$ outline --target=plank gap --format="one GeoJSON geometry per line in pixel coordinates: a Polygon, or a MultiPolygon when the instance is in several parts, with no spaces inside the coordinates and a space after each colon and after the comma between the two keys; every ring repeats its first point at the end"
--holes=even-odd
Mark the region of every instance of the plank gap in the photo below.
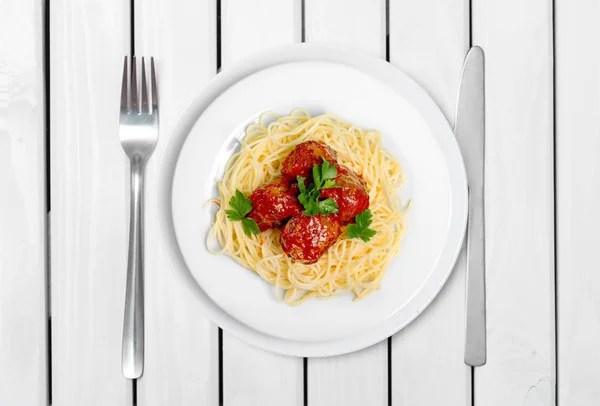
{"type": "Polygon", "coordinates": [[[218,331],[218,378],[219,382],[218,395],[218,401],[219,406],[222,406],[224,403],[224,396],[223,373],[223,331],[219,326],[218,331]]]}
{"type": "MultiPolygon", "coordinates": [[[[130,53],[132,57],[135,55],[135,0],[130,0],[130,53]]],[[[133,57],[132,60],[133,62],[133,57]]]]}
{"type": "Polygon", "coordinates": [[[556,92],[557,86],[556,63],[556,10],[555,5],[556,1],[552,0],[551,7],[551,37],[552,43],[551,47],[552,55],[552,116],[553,136],[552,140],[553,144],[553,196],[554,200],[553,215],[554,227],[553,231],[554,253],[553,259],[554,263],[554,279],[553,283],[554,291],[554,402],[556,406],[559,404],[559,375],[558,371],[559,359],[558,344],[559,340],[558,327],[559,323],[558,314],[558,234],[557,230],[558,226],[558,212],[557,208],[558,204],[557,159],[557,107],[556,109],[557,101],[556,92]]]}
{"type": "Polygon", "coordinates": [[[52,329],[52,321],[51,317],[48,317],[47,326],[47,337],[46,335],[47,341],[47,397],[49,406],[52,406],[52,361],[51,363],[52,355],[52,337],[51,333],[52,329]]]}
{"type": "MultiPolygon", "coordinates": [[[[130,59],[132,68],[134,63],[135,49],[135,0],[130,0],[130,15],[130,53],[131,57],[130,59]]],[[[132,406],[137,406],[137,379],[133,379],[131,383],[132,393],[132,406]]],[[[130,89],[129,92],[131,94],[132,89],[130,89]]]]}
{"type": "Polygon", "coordinates": [[[471,406],[475,406],[475,367],[470,366],[471,374],[471,406]]]}
{"type": "MultiPolygon", "coordinates": [[[[222,33],[221,24],[221,0],[217,0],[216,3],[216,70],[218,74],[221,70],[222,58],[222,44],[221,31],[222,33]]],[[[222,334],[221,330],[219,334],[222,334]]]]}
{"type": "Polygon", "coordinates": [[[44,25],[43,29],[44,43],[44,47],[43,51],[44,55],[44,100],[45,104],[44,111],[45,140],[46,174],[45,173],[46,186],[45,190],[46,196],[46,208],[49,213],[51,209],[50,180],[51,173],[50,168],[50,86],[50,0],[46,0],[44,7],[44,25]]]}
{"type": "Polygon", "coordinates": [[[308,358],[304,357],[303,360],[303,405],[306,406],[308,405],[308,358]]]}
{"type": "MultiPolygon", "coordinates": [[[[467,20],[468,28],[467,26],[468,36],[468,44],[467,53],[473,45],[473,27],[472,12],[473,0],[467,0],[466,12],[468,13],[467,20]]],[[[476,368],[472,366],[468,368],[470,368],[470,401],[471,406],[475,406],[475,374],[476,368]]],[[[466,306],[466,300],[465,303],[466,306]]]]}
{"type": "Polygon", "coordinates": [[[306,11],[305,13],[306,7],[305,0],[300,0],[301,6],[301,41],[302,43],[306,42],[306,11]]]}
{"type": "MultiPolygon", "coordinates": [[[[387,394],[388,396],[388,406],[392,406],[392,335],[387,340],[387,361],[388,383],[387,394]]],[[[389,60],[389,54],[387,54],[388,62],[389,60]]]]}
{"type": "Polygon", "coordinates": [[[44,60],[43,64],[44,76],[44,105],[45,149],[45,188],[46,206],[45,245],[46,253],[45,275],[46,299],[45,303],[47,323],[46,338],[47,351],[46,370],[47,375],[46,386],[48,404],[52,406],[52,330],[51,307],[51,265],[50,246],[51,240],[50,236],[51,208],[51,194],[50,139],[50,122],[51,118],[50,113],[50,0],[48,0],[44,3],[43,18],[43,56],[44,60]]]}
{"type": "Polygon", "coordinates": [[[468,16],[467,21],[468,19],[468,44],[469,50],[473,45],[473,31],[472,12],[472,8],[473,0],[467,0],[467,4],[468,4],[467,8],[468,16]]]}
{"type": "MultiPolygon", "coordinates": [[[[387,62],[390,62],[390,0],[385,0],[385,58],[387,62]]],[[[390,344],[387,348],[391,348],[390,344]]]]}

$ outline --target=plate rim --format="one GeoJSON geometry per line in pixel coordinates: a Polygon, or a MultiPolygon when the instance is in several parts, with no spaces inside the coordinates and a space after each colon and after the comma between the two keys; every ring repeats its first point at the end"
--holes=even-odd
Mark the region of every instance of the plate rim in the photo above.
{"type": "MultiPolygon", "coordinates": [[[[344,354],[359,350],[375,344],[400,331],[420,315],[438,295],[453,270],[462,247],[467,223],[468,197],[467,179],[463,159],[453,131],[438,105],[431,98],[428,93],[402,71],[389,63],[374,56],[340,46],[302,43],[271,48],[245,58],[233,66],[215,76],[186,106],[170,132],[159,160],[155,193],[157,223],[160,243],[172,273],[178,282],[188,294],[200,301],[204,314],[213,322],[236,337],[265,350],[287,355],[306,357],[324,357],[344,354]],[[204,291],[193,276],[185,261],[177,240],[172,213],[172,188],[179,152],[198,117],[224,91],[246,77],[267,68],[287,63],[306,61],[331,62],[351,67],[371,75],[378,73],[377,77],[395,79],[404,86],[411,87],[413,91],[408,101],[420,113],[429,110],[427,121],[444,156],[450,173],[451,193],[450,202],[453,207],[448,228],[447,241],[455,241],[454,245],[446,243],[435,266],[430,274],[443,272],[437,283],[409,318],[395,322],[393,315],[376,324],[373,328],[339,339],[324,341],[300,341],[284,339],[258,331],[234,318],[219,307],[204,291]],[[440,266],[442,256],[447,266],[440,266]],[[457,158],[448,161],[449,154],[457,158]],[[437,135],[448,132],[450,136],[437,135]]],[[[424,284],[414,293],[413,298],[423,291],[424,284]]]]}

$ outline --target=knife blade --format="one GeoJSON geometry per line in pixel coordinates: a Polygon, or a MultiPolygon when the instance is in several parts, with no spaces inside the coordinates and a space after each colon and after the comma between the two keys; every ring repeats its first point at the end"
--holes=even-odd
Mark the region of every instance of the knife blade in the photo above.
{"type": "Polygon", "coordinates": [[[484,200],[485,124],[485,90],[484,51],[476,46],[470,49],[464,61],[460,82],[454,131],[464,160],[468,180],[469,200],[469,209],[466,241],[467,249],[466,302],[465,344],[464,362],[468,365],[479,366],[486,364],[486,316],[485,293],[485,233],[484,200]]]}

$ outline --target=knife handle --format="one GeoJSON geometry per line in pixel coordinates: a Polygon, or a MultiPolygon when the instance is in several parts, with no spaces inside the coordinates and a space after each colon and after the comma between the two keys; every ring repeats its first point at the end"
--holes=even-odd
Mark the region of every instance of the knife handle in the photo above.
{"type": "Polygon", "coordinates": [[[486,321],[485,276],[485,237],[484,214],[484,196],[482,184],[480,189],[476,190],[469,189],[469,216],[467,234],[467,263],[466,286],[466,330],[464,363],[471,366],[480,366],[486,364],[486,321]]]}

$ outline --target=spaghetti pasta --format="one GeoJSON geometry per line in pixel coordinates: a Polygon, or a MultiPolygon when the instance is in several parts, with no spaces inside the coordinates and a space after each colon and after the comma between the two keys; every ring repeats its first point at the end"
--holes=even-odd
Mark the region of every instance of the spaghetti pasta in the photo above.
{"type": "Polygon", "coordinates": [[[360,129],[330,114],[312,117],[304,110],[295,110],[288,116],[280,117],[271,112],[263,114],[257,123],[248,127],[239,152],[233,155],[228,163],[222,180],[218,181],[219,198],[216,202],[219,206],[214,223],[208,235],[208,247],[212,253],[229,255],[241,265],[255,272],[263,279],[274,285],[277,297],[290,305],[297,305],[313,297],[325,299],[344,294],[353,293],[356,301],[379,289],[385,270],[389,263],[400,251],[402,237],[405,231],[405,211],[402,207],[398,192],[403,182],[403,173],[399,162],[383,148],[381,134],[377,131],[360,129]],[[243,231],[241,223],[228,221],[223,202],[228,202],[238,189],[247,195],[259,186],[280,176],[279,168],[284,158],[299,144],[310,140],[321,141],[336,151],[339,162],[362,176],[367,184],[373,218],[371,226],[377,233],[368,243],[358,239],[347,239],[344,232],[316,263],[308,265],[293,261],[283,252],[280,242],[278,229],[271,229],[258,235],[247,236],[243,231]],[[212,248],[216,239],[220,249],[212,248]]]}

